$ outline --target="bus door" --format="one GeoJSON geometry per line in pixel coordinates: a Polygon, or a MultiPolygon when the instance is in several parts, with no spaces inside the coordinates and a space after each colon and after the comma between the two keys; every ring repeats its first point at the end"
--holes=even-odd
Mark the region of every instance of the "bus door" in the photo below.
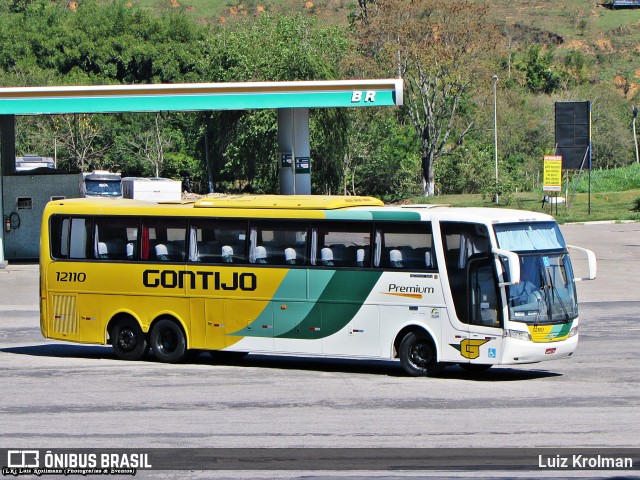
{"type": "Polygon", "coordinates": [[[495,259],[491,253],[488,231],[485,225],[454,222],[441,222],[440,225],[448,275],[455,314],[450,316],[454,338],[443,338],[458,354],[447,349],[446,361],[455,361],[459,363],[471,363],[490,364],[497,363],[501,360],[503,342],[502,331],[503,325],[501,300],[495,259]]]}
{"type": "Polygon", "coordinates": [[[498,277],[496,273],[495,260],[491,257],[487,258],[484,253],[478,258],[470,257],[468,264],[468,289],[469,309],[467,318],[469,326],[469,337],[468,360],[472,363],[478,363],[491,364],[500,362],[502,355],[502,348],[503,340],[502,329],[503,325],[501,299],[498,283],[498,277]]]}

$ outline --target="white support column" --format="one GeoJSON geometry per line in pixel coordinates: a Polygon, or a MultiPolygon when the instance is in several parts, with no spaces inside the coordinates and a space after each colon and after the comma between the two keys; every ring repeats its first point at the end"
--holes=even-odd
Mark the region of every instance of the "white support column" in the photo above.
{"type": "Polygon", "coordinates": [[[291,195],[291,194],[306,195],[311,194],[311,170],[309,130],[309,108],[279,108],[278,113],[279,174],[279,188],[280,194],[291,195]]]}

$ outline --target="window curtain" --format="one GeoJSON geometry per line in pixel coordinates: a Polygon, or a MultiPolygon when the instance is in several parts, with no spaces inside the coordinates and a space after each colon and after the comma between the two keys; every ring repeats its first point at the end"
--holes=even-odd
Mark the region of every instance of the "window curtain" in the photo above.
{"type": "Polygon", "coordinates": [[[565,243],[556,223],[540,223],[538,224],[519,224],[497,225],[494,226],[499,246],[504,249],[512,251],[529,251],[542,250],[565,249],[565,243]]]}

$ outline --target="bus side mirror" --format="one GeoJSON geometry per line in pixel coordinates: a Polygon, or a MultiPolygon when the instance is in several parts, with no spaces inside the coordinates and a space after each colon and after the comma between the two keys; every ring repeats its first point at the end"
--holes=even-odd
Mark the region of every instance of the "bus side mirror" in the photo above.
{"type": "Polygon", "coordinates": [[[597,262],[596,257],[594,252],[588,249],[571,245],[567,245],[567,249],[580,251],[586,254],[588,262],[589,273],[588,277],[576,278],[575,277],[574,281],[595,280],[597,273],[597,262]]]}
{"type": "Polygon", "coordinates": [[[515,285],[520,283],[520,261],[518,255],[514,252],[507,250],[497,248],[493,248],[492,253],[497,255],[505,259],[504,263],[508,272],[510,282],[503,282],[498,285],[501,287],[511,285],[515,285]]]}

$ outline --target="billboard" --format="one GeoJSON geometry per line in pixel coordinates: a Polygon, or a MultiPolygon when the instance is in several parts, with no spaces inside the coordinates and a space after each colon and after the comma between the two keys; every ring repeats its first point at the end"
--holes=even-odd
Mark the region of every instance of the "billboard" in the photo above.
{"type": "Polygon", "coordinates": [[[580,102],[555,102],[555,132],[556,154],[562,156],[562,168],[566,170],[571,169],[575,170],[591,168],[591,101],[582,101],[580,102]]]}

